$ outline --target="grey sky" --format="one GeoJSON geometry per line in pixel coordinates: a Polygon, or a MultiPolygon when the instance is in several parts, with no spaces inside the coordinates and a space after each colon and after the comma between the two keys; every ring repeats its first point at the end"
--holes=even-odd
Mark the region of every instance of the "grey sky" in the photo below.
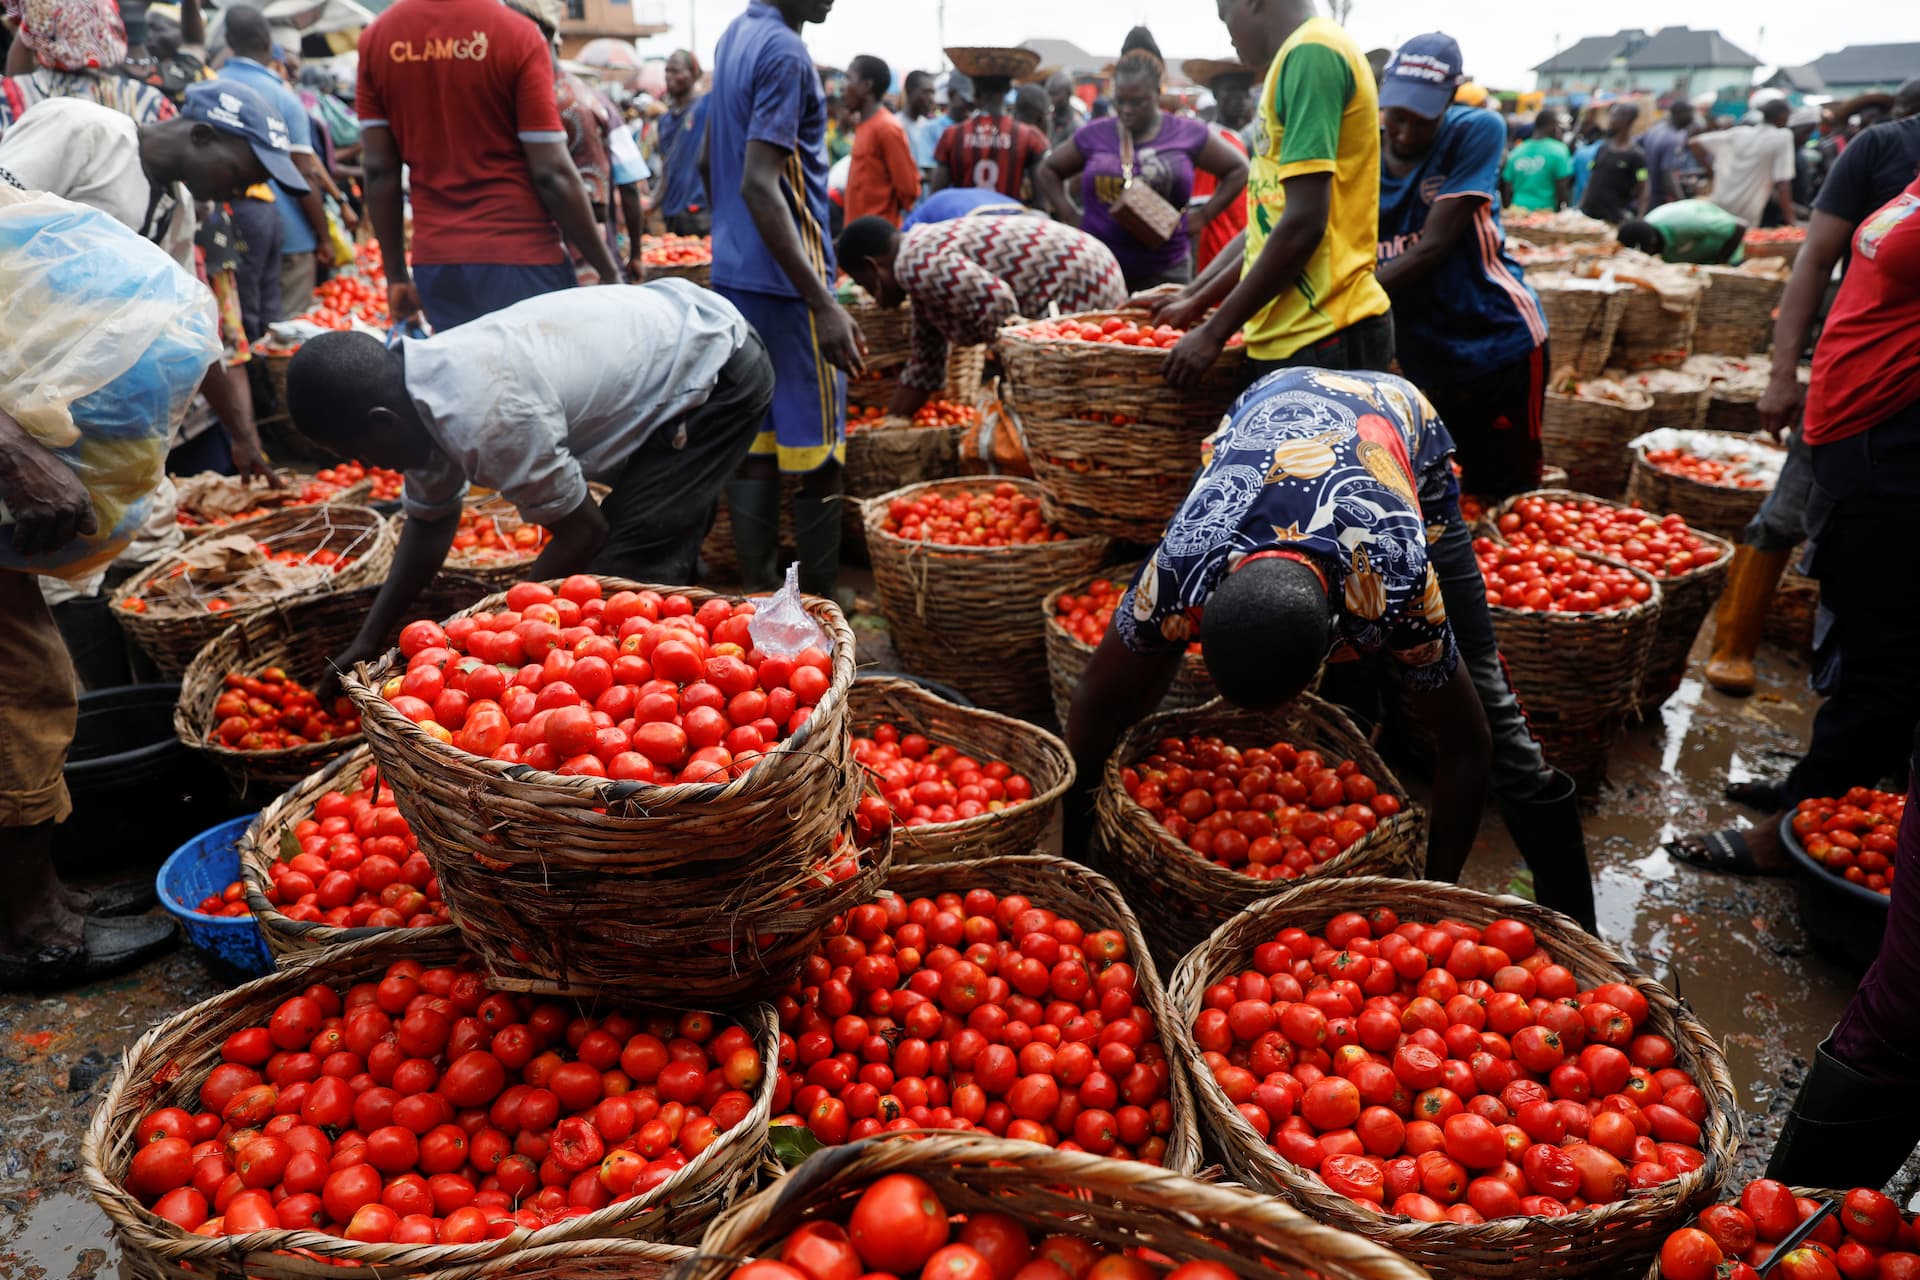
{"type": "MultiPolygon", "coordinates": [[[[1498,87],[1531,88],[1531,66],[1575,38],[1631,26],[1682,25],[1714,28],[1767,64],[1803,62],[1851,43],[1920,41],[1920,2],[1878,0],[1620,0],[1604,5],[1513,5],[1483,0],[1437,4],[1430,0],[1354,0],[1349,26],[1363,48],[1392,45],[1437,26],[1460,39],[1471,75],[1498,87]]],[[[1125,30],[1137,21],[1147,23],[1170,58],[1230,56],[1230,47],[1211,0],[1049,0],[1036,5],[1008,0],[948,0],[944,36],[949,45],[1013,44],[1032,37],[1063,37],[1096,54],[1116,54],[1125,30]]],[[[935,64],[941,45],[937,0],[839,0],[825,25],[807,27],[807,40],[821,61],[843,66],[855,53],[876,52],[901,71],[935,64]]],[[[696,51],[706,58],[727,22],[744,7],[744,0],[642,0],[641,9],[662,8],[676,29],[648,48],[663,50],[686,42],[692,13],[696,51]]]]}

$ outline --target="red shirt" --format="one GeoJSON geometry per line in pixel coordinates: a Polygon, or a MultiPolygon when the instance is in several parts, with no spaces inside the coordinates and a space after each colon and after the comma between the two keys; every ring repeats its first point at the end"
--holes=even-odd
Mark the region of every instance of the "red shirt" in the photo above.
{"type": "Polygon", "coordinates": [[[934,159],[948,170],[949,186],[991,188],[1017,200],[1022,196],[1022,186],[1029,164],[1038,164],[1047,155],[1047,139],[1034,127],[1014,120],[1010,115],[994,116],[981,112],[944,132],[937,145],[934,159]]]}
{"type": "MultiPolygon", "coordinates": [[[[1197,247],[1196,270],[1203,270],[1246,226],[1246,200],[1240,199],[1233,202],[1205,225],[1197,247]]],[[[1210,199],[1218,185],[1214,175],[1196,166],[1192,191],[1194,204],[1199,205],[1210,199]]],[[[1215,126],[1213,132],[1224,139],[1243,155],[1247,154],[1246,145],[1237,131],[1225,129],[1215,126]]]]}
{"type": "Polygon", "coordinates": [[[845,196],[845,214],[847,222],[868,215],[881,217],[898,227],[905,212],[917,201],[921,188],[919,172],[904,128],[892,112],[883,107],[855,130],[845,196]]]}
{"type": "Polygon", "coordinates": [[[1804,426],[1805,441],[1815,446],[1865,432],[1920,400],[1920,178],[1863,223],[1854,236],[1852,258],[1816,349],[1804,426]]]}
{"type": "Polygon", "coordinates": [[[550,52],[535,24],[494,0],[400,0],[368,26],[360,38],[356,108],[362,124],[388,126],[409,172],[415,231],[410,257],[414,263],[544,265],[566,261],[559,231],[540,202],[521,147],[524,142],[567,142],[559,114],[550,52]]]}

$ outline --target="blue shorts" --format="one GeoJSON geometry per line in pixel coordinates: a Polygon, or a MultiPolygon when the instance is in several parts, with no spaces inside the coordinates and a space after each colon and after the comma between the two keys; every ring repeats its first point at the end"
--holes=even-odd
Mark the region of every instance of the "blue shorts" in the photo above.
{"type": "Polygon", "coordinates": [[[775,394],[766,422],[752,445],[752,455],[777,456],[781,472],[806,475],[832,462],[845,462],[846,379],[844,372],[827,362],[817,343],[811,313],[800,299],[742,290],[717,289],[739,311],[764,342],[775,371],[775,394]]]}
{"type": "Polygon", "coordinates": [[[418,264],[413,267],[413,275],[428,321],[438,333],[525,300],[578,284],[572,264],[564,262],[535,266],[504,264],[418,264]]]}

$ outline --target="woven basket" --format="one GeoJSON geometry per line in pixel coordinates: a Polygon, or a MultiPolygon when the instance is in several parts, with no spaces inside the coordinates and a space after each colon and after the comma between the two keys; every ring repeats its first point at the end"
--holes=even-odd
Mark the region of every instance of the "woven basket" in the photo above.
{"type": "Polygon", "coordinates": [[[1054,417],[1018,410],[1033,472],[1046,489],[1049,520],[1075,534],[1106,536],[1137,543],[1156,543],[1187,496],[1201,461],[1201,443],[1218,427],[1219,421],[1180,427],[1142,424],[1115,425],[1068,417],[1054,417]]]}
{"type": "Polygon", "coordinates": [[[889,493],[904,486],[955,477],[959,474],[959,445],[965,429],[959,426],[945,427],[890,426],[865,428],[848,433],[843,489],[850,500],[843,505],[843,553],[866,554],[863,500],[889,493]]]}
{"type": "Polygon", "coordinates": [[[1712,394],[1703,424],[1704,429],[1740,435],[1753,435],[1764,430],[1758,407],[1760,397],[1717,389],[1712,394]]]}
{"type": "Polygon", "coordinates": [[[1533,244],[1544,247],[1567,246],[1578,248],[1591,247],[1591,256],[1607,256],[1604,248],[1613,237],[1612,229],[1580,229],[1570,230],[1538,225],[1526,226],[1510,226],[1509,230],[1533,244]]]}
{"type": "Polygon", "coordinates": [[[904,366],[897,365],[882,369],[870,365],[860,377],[849,377],[847,381],[847,400],[849,408],[875,408],[887,411],[900,387],[899,372],[904,366]]]}
{"type": "MultiPolygon", "coordinates": [[[[739,578],[739,562],[731,528],[731,519],[724,491],[717,501],[713,522],[701,544],[699,558],[705,564],[710,579],[719,582],[737,582],[739,578]]],[[[792,561],[791,553],[797,545],[792,501],[801,491],[800,477],[783,477],[778,523],[778,548],[777,565],[784,566],[792,561]]],[[[852,442],[850,437],[848,447],[851,458],[852,442]]],[[[859,504],[849,502],[856,510],[859,504]]]]}
{"type": "MultiPolygon", "coordinates": [[[[1653,512],[1673,512],[1682,515],[1693,529],[1737,540],[1770,493],[1771,489],[1745,489],[1704,483],[1660,469],[1647,461],[1645,448],[1634,449],[1626,498],[1628,502],[1653,512]]],[[[1778,447],[1769,442],[1742,436],[1743,443],[1750,443],[1757,449],[1778,447]]]]}
{"type": "MultiPolygon", "coordinates": [[[[633,1000],[721,1003],[780,985],[794,974],[833,915],[870,893],[885,873],[891,850],[882,846],[865,857],[860,875],[826,884],[816,870],[838,833],[849,832],[860,786],[846,734],[847,692],[853,673],[853,632],[832,602],[808,597],[806,608],[832,640],[832,686],[801,729],[751,771],[723,784],[648,785],[552,774],[469,755],[430,736],[376,693],[398,662],[393,652],[342,677],[385,779],[430,861],[453,916],[502,985],[530,991],[613,991],[633,1000]]],[[[713,594],[696,588],[665,587],[700,605],[713,594]]],[[[642,589],[639,584],[601,577],[605,590],[642,589]]],[[[466,613],[497,610],[505,597],[494,595],[466,613]]]]}
{"type": "Polygon", "coordinates": [[[1653,403],[1645,416],[1645,428],[1650,431],[1665,428],[1680,430],[1699,429],[1704,423],[1711,395],[1708,381],[1694,375],[1668,371],[1647,375],[1619,369],[1608,369],[1601,376],[1647,393],[1653,403]],[[1666,385],[1667,379],[1682,379],[1686,385],[1674,389],[1666,385]],[[1661,382],[1651,382],[1651,378],[1660,378],[1661,382]]]}
{"type": "Polygon", "coordinates": [[[1700,304],[1692,348],[1697,353],[1743,356],[1770,351],[1774,324],[1773,316],[1787,280],[1730,267],[1708,266],[1697,269],[1712,282],[1700,304]]]}
{"type": "Polygon", "coordinates": [[[648,264],[646,268],[648,281],[673,278],[686,280],[701,287],[710,287],[711,263],[666,265],[648,264]]]}
{"type": "MultiPolygon", "coordinates": [[[[1042,602],[1049,682],[1057,724],[1064,728],[1068,722],[1073,693],[1095,649],[1068,632],[1057,619],[1057,603],[1063,594],[1084,594],[1093,577],[1053,589],[1042,602]]],[[[1158,709],[1171,710],[1198,706],[1218,697],[1199,654],[1183,654],[1180,669],[1158,709]]],[[[1138,562],[1107,567],[1094,576],[1118,582],[1130,581],[1139,568],[1138,562]]]]}
{"type": "MultiPolygon", "coordinates": [[[[887,890],[904,898],[933,898],[943,893],[965,894],[969,889],[984,888],[1000,896],[1019,893],[1036,904],[1070,917],[1090,932],[1110,928],[1124,935],[1136,973],[1140,1002],[1154,1017],[1156,1035],[1172,1064],[1180,1062],[1172,1011],[1141,925],[1117,886],[1105,877],[1077,863],[1042,853],[935,865],[896,866],[887,881],[887,890]]],[[[1188,1079],[1182,1065],[1170,1072],[1167,1096],[1173,1111],[1173,1127],[1167,1138],[1164,1167],[1186,1174],[1197,1170],[1202,1162],[1201,1142],[1188,1079]]]]}
{"type": "Polygon", "coordinates": [[[1340,759],[1351,759],[1386,792],[1403,800],[1402,812],[1381,820],[1373,831],[1309,875],[1313,880],[1358,875],[1411,873],[1423,865],[1425,816],[1358,728],[1337,706],[1305,693],[1286,707],[1268,713],[1239,708],[1218,699],[1200,707],[1159,713],[1137,724],[1125,735],[1107,763],[1096,805],[1100,838],[1115,875],[1132,900],[1156,904],[1147,922],[1150,940],[1165,956],[1182,956],[1217,926],[1248,906],[1280,890],[1276,882],[1253,878],[1199,856],[1160,825],[1125,791],[1121,771],[1151,753],[1161,738],[1207,734],[1242,748],[1265,747],[1280,739],[1340,759]]]}
{"type": "MultiPolygon", "coordinates": [[[[1820,586],[1818,581],[1789,567],[1783,574],[1777,586],[1763,624],[1762,635],[1767,641],[1799,653],[1811,652],[1816,619],[1820,600],[1820,586]]],[[[1802,551],[1797,547],[1790,563],[1798,565],[1802,551]]]]}
{"type": "MultiPolygon", "coordinates": [[[[1790,1189],[1797,1199],[1812,1199],[1840,1204],[1847,1192],[1838,1189],[1795,1186],[1790,1189]]],[[[1645,1274],[1644,1280],[1670,1280],[1663,1274],[1657,1254],[1645,1274]]],[[[1901,1212],[1902,1217],[1910,1220],[1910,1215],[1904,1207],[1901,1212]]]]}
{"type": "Polygon", "coordinates": [[[896,869],[909,864],[944,862],[1030,853],[1039,846],[1076,771],[1063,741],[1031,724],[989,711],[957,706],[906,680],[875,676],[856,679],[848,695],[850,730],[866,736],[882,721],[925,736],[934,743],[950,745],[983,762],[1002,761],[1033,784],[1032,797],[971,819],[913,827],[896,823],[894,837],[896,869]]]}
{"type": "Polygon", "coordinates": [[[1556,367],[1571,367],[1579,379],[1588,380],[1599,376],[1611,355],[1618,327],[1625,310],[1630,286],[1616,285],[1610,288],[1593,281],[1578,280],[1561,272],[1529,274],[1526,280],[1539,297],[1546,319],[1556,367]]]}
{"type": "Polygon", "coordinates": [[[273,513],[221,528],[222,535],[246,534],[279,550],[311,552],[323,549],[355,556],[355,561],[315,587],[262,599],[243,598],[227,611],[170,614],[132,613],[122,607],[124,601],[143,593],[148,583],[163,577],[177,564],[177,557],[165,557],[122,585],[113,599],[112,613],[125,632],[151,658],[162,675],[172,679],[182,676],[199,650],[234,625],[246,625],[261,616],[313,598],[340,595],[368,583],[378,583],[386,579],[396,540],[388,521],[366,507],[325,504],[273,513]]]}
{"type": "Polygon", "coordinates": [[[197,1089],[220,1058],[220,1044],[231,1032],[265,1023],[277,1004],[316,983],[340,986],[377,979],[393,961],[405,958],[430,966],[455,962],[465,953],[456,932],[446,928],[424,939],[375,938],[327,950],[302,963],[221,993],[152,1027],[128,1049],[82,1140],[83,1177],[94,1200],[107,1216],[121,1251],[121,1276],[136,1280],[311,1280],[322,1275],[347,1280],[521,1274],[518,1270],[471,1271],[465,1268],[507,1258],[523,1249],[590,1239],[640,1237],[682,1244],[696,1240],[711,1216],[747,1190],[764,1146],[777,1074],[778,1026],[771,1007],[759,1005],[741,1017],[764,1057],[765,1075],[750,1115],[650,1194],[539,1230],[521,1230],[502,1240],[452,1246],[361,1243],[314,1231],[271,1231],[218,1239],[188,1233],[143,1208],[122,1186],[136,1143],[138,1120],[150,1111],[170,1104],[198,1110],[197,1089]]]}
{"type": "Polygon", "coordinates": [[[1690,353],[1701,300],[1707,289],[1701,280],[1694,289],[1662,291],[1644,287],[1632,287],[1616,333],[1611,362],[1632,370],[1683,365],[1690,353]]]}
{"type": "Polygon", "coordinates": [[[865,503],[867,546],[883,613],[905,669],[955,687],[975,702],[1012,714],[1029,715],[1045,710],[1049,700],[1045,666],[1045,630],[1035,605],[1060,582],[1089,578],[1107,556],[1108,540],[1098,537],[997,548],[980,548],[910,541],[883,530],[888,504],[893,498],[974,493],[1008,483],[1037,498],[1042,492],[1034,481],[1004,477],[955,479],[905,487],[865,503]]]}
{"type": "Polygon", "coordinates": [[[1727,1177],[1736,1142],[1734,1087],[1720,1049],[1689,1009],[1610,947],[1563,916],[1518,898],[1485,894],[1455,885],[1370,878],[1312,881],[1242,912],[1181,961],[1171,996],[1203,1120],[1231,1175],[1255,1188],[1279,1193],[1317,1219],[1395,1250],[1442,1280],[1458,1277],[1607,1278],[1636,1275],[1668,1235],[1715,1198],[1727,1177]],[[1556,1218],[1510,1217],[1479,1224],[1426,1223],[1364,1210],[1273,1150],[1247,1123],[1216,1083],[1189,1031],[1209,985],[1246,968],[1252,951],[1288,926],[1317,931],[1338,913],[1389,907],[1405,919],[1432,921],[1447,917],[1480,926],[1506,916],[1528,925],[1557,961],[1571,970],[1582,986],[1624,981],[1646,996],[1651,1012],[1648,1025],[1675,1044],[1678,1065],[1692,1073],[1709,1102],[1703,1167],[1623,1200],[1556,1218]]]}
{"type": "Polygon", "coordinates": [[[896,370],[908,362],[912,353],[913,312],[910,302],[890,308],[878,306],[862,292],[846,308],[858,325],[867,345],[864,363],[868,370],[896,370]]]}
{"type": "MultiPolygon", "coordinates": [[[[273,509],[308,509],[314,506],[336,504],[365,506],[372,492],[373,480],[368,477],[317,503],[287,504],[273,509]]],[[[279,491],[258,488],[251,490],[261,497],[272,499],[283,493],[297,494],[302,487],[316,478],[311,472],[298,472],[288,468],[276,468],[277,473],[287,485],[287,489],[279,491]]],[[[232,527],[235,521],[221,524],[204,524],[180,527],[183,537],[190,541],[214,532],[224,532],[232,527]]],[[[250,483],[240,477],[230,477],[236,487],[250,483]]]]}
{"type": "Polygon", "coordinates": [[[640,1240],[585,1239],[516,1250],[495,1259],[436,1273],[433,1280],[667,1280],[692,1262],[698,1254],[687,1246],[640,1240]]]}
{"type": "Polygon", "coordinates": [[[1742,249],[1745,256],[1749,258],[1780,258],[1792,265],[1805,242],[1801,240],[1757,243],[1743,242],[1742,249]]]}
{"type": "Polygon", "coordinates": [[[1624,491],[1628,477],[1631,442],[1647,429],[1650,409],[1646,404],[1636,407],[1566,395],[1550,390],[1545,396],[1542,433],[1543,456],[1546,462],[1565,468],[1570,488],[1607,497],[1617,497],[1624,491]]]}
{"type": "Polygon", "coordinates": [[[1605,775],[1606,761],[1611,745],[1638,704],[1662,609],[1662,586],[1640,570],[1627,570],[1653,586],[1649,599],[1614,613],[1568,613],[1489,606],[1499,650],[1528,722],[1549,761],[1570,773],[1585,788],[1597,784],[1605,775]]]}
{"type": "MultiPolygon", "coordinates": [[[[1078,420],[1090,411],[1127,417],[1138,423],[1167,427],[1215,427],[1244,388],[1245,347],[1228,346],[1192,391],[1181,393],[1169,388],[1162,376],[1168,352],[1106,343],[1039,339],[1023,335],[1019,323],[1001,330],[997,346],[1008,393],[1024,425],[1030,418],[1078,420]]],[[[1092,312],[1070,317],[1095,324],[1115,315],[1130,322],[1148,318],[1141,312],[1092,312]]]]}
{"type": "Polygon", "coordinates": [[[952,347],[948,360],[945,397],[961,404],[972,405],[979,395],[984,380],[988,346],[982,345],[952,347]]]}
{"type": "MultiPolygon", "coordinates": [[[[1699,630],[1724,588],[1731,564],[1733,544],[1700,529],[1691,531],[1719,554],[1714,562],[1685,573],[1659,579],[1661,601],[1656,627],[1638,697],[1637,711],[1643,716],[1654,710],[1677,690],[1687,668],[1690,651],[1699,630]]],[[[1535,497],[1566,502],[1606,501],[1592,495],[1563,490],[1539,490],[1510,499],[1495,510],[1495,521],[1523,497],[1535,497]]],[[[1616,557],[1596,557],[1626,567],[1626,562],[1616,557]]],[[[1663,514],[1660,507],[1641,507],[1652,514],[1663,514]]],[[[1607,504],[1617,507],[1639,505],[1631,502],[1607,504]]]]}

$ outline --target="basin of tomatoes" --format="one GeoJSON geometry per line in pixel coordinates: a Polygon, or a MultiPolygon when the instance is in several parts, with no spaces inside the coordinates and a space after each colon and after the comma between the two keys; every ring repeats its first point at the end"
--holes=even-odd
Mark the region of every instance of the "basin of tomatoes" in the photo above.
{"type": "Polygon", "coordinates": [[[853,755],[873,779],[896,822],[906,828],[972,819],[1033,798],[1032,782],[1003,761],[982,761],[951,744],[933,742],[924,735],[901,725],[883,722],[875,725],[870,736],[855,736],[852,741],[853,755]]]}
{"type": "Polygon", "coordinates": [[[1039,500],[1013,485],[1003,483],[986,490],[948,497],[926,490],[916,496],[896,497],[889,502],[883,528],[884,532],[906,540],[970,547],[997,547],[1067,541],[1070,535],[1047,525],[1039,500]]]}
{"type": "Polygon", "coordinates": [[[794,1038],[794,1054],[783,1062],[780,1098],[792,1106],[775,1124],[804,1125],[826,1146],[910,1128],[981,1129],[998,1136],[1162,1164],[1174,1122],[1170,1063],[1142,994],[1126,937],[1120,930],[1088,928],[1021,895],[975,889],[910,900],[892,893],[846,912],[803,968],[799,982],[776,1001],[782,1030],[794,1038]]]}
{"type": "Polygon", "coordinates": [[[1556,1216],[1625,1198],[1702,1166],[1708,1096],[1677,1062],[1673,1042],[1652,1028],[1646,995],[1624,981],[1585,988],[1540,945],[1529,925],[1507,918],[1478,927],[1453,920],[1403,923],[1390,908],[1335,915],[1318,935],[1288,927],[1253,951],[1250,968],[1209,985],[1191,1030],[1217,1086],[1257,1136],[1287,1160],[1365,1208],[1420,1220],[1470,1223],[1510,1216],[1556,1216]]]}
{"type": "Polygon", "coordinates": [[[1348,759],[1330,764],[1322,753],[1279,740],[1264,747],[1239,748],[1216,737],[1162,738],[1152,753],[1120,771],[1127,794],[1174,838],[1212,862],[1256,879],[1289,880],[1306,876],[1367,837],[1381,820],[1399,814],[1403,803],[1348,759]]]}
{"type": "Polygon", "coordinates": [[[287,830],[267,867],[266,899],[290,920],[320,923],[333,927],[422,928],[448,923],[449,915],[433,871],[388,787],[382,785],[376,766],[369,764],[350,776],[345,787],[320,793],[311,811],[287,830]]]}
{"type": "Polygon", "coordinates": [[[1889,896],[1895,878],[1897,838],[1906,805],[1906,795],[1856,786],[1838,798],[1813,798],[1800,801],[1790,821],[1791,829],[1805,853],[1832,874],[1884,896],[1889,896]]]}
{"type": "Polygon", "coordinates": [[[1679,514],[1656,516],[1636,508],[1621,507],[1599,500],[1576,501],[1524,495],[1496,520],[1496,528],[1509,543],[1559,546],[1620,560],[1656,578],[1676,577],[1714,564],[1730,553],[1693,533],[1679,514]]]}
{"type": "Polygon", "coordinates": [[[890,1174],[875,1180],[855,1202],[844,1226],[827,1220],[811,1221],[733,1270],[728,1280],[851,1280],[855,1277],[933,1280],[1161,1280],[1234,1280],[1235,1272],[1218,1262],[1196,1261],[1170,1267],[1158,1254],[1151,1264],[1138,1251],[1118,1252],[1072,1232],[1066,1221],[1052,1234],[1035,1233],[1009,1214],[971,1209],[962,1216],[953,1215],[927,1181],[909,1174],[890,1174]]]}
{"type": "Polygon", "coordinates": [[[1753,490],[1770,489],[1774,482],[1773,473],[1758,470],[1758,459],[1734,452],[1722,457],[1704,457],[1683,449],[1648,449],[1644,455],[1648,464],[1661,471],[1710,486],[1753,490]]]}
{"type": "Polygon", "coordinates": [[[405,668],[385,681],[379,692],[400,712],[436,738],[470,754],[567,775],[653,783],[717,782],[743,775],[804,723],[831,686],[831,657],[812,647],[789,659],[760,654],[749,631],[755,603],[712,598],[696,607],[685,595],[623,590],[604,597],[598,579],[576,574],[554,588],[526,581],[507,589],[501,609],[455,618],[445,626],[423,620],[404,627],[398,641],[405,668]]]}
{"type": "MultiPolygon", "coordinates": [[[[1770,1261],[1787,1234],[1824,1207],[1822,1200],[1796,1196],[1791,1188],[1773,1179],[1758,1179],[1744,1186],[1737,1201],[1710,1206],[1689,1226],[1671,1233],[1662,1245],[1657,1272],[1660,1280],[1758,1280],[1758,1268],[1770,1261]]],[[[1920,1246],[1912,1222],[1903,1216],[1895,1201],[1874,1188],[1855,1188],[1844,1193],[1837,1212],[1826,1217],[1797,1247],[1773,1261],[1771,1275],[1793,1280],[1910,1280],[1920,1276],[1920,1246]]]]}
{"type": "MultiPolygon", "coordinates": [[[[1186,330],[1142,319],[1138,320],[1115,316],[1108,316],[1098,320],[1082,320],[1070,317],[1024,325],[1013,331],[1014,336],[1030,340],[1086,342],[1170,351],[1186,335],[1186,330]]],[[[1243,344],[1242,335],[1236,333],[1226,345],[1231,346],[1243,344]]]]}
{"type": "Polygon", "coordinates": [[[186,1231],[211,1237],[277,1229],[315,1230],[361,1242],[461,1245],[548,1225],[651,1192],[750,1116],[768,1064],[750,1032],[708,1013],[580,1012],[567,1005],[488,989],[481,972],[467,964],[431,966],[401,959],[377,979],[345,988],[318,984],[279,1002],[262,1022],[226,1036],[216,1065],[198,1089],[198,1110],[167,1107],[141,1117],[124,1186],[145,1206],[186,1231]]]}
{"type": "MultiPolygon", "coordinates": [[[[1081,594],[1063,593],[1055,601],[1055,620],[1070,636],[1091,647],[1097,647],[1105,636],[1113,615],[1129,587],[1104,577],[1090,582],[1081,594]]],[[[1202,650],[1199,641],[1187,644],[1186,653],[1198,656],[1202,650]]]]}
{"type": "Polygon", "coordinates": [[[268,666],[255,675],[233,672],[223,678],[224,689],[213,706],[214,723],[207,734],[207,742],[239,751],[282,750],[358,734],[360,720],[349,699],[339,696],[323,707],[314,693],[278,666],[268,666]]]}
{"type": "Polygon", "coordinates": [[[452,543],[449,560],[489,563],[529,561],[536,558],[552,536],[544,527],[519,521],[518,517],[503,517],[490,511],[471,508],[463,512],[452,543]]]}
{"type": "Polygon", "coordinates": [[[1653,587],[1626,569],[1606,564],[1567,547],[1542,544],[1501,545],[1483,536],[1474,540],[1474,548],[1485,583],[1488,605],[1532,612],[1581,613],[1615,613],[1650,599],[1653,587]]]}
{"type": "Polygon", "coordinates": [[[641,258],[643,264],[650,266],[688,266],[708,264],[712,261],[710,237],[669,234],[662,236],[643,236],[641,258]]]}

